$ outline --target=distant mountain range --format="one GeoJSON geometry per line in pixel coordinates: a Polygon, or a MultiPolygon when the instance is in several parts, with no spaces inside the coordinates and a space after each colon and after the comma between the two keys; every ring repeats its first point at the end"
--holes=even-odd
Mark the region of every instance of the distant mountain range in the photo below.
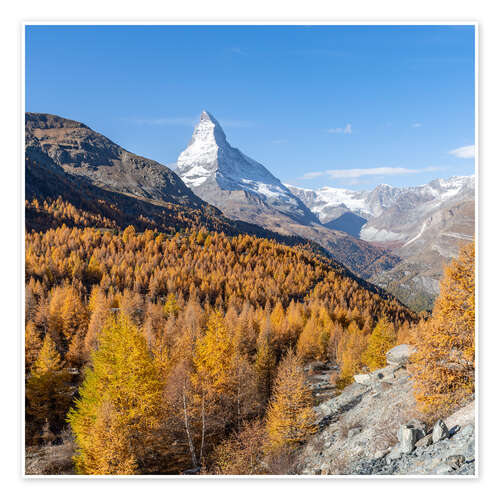
{"type": "Polygon", "coordinates": [[[399,188],[383,184],[370,191],[358,191],[329,187],[312,190],[283,184],[262,165],[230,145],[220,125],[212,115],[204,111],[188,146],[177,159],[177,170],[183,181],[201,198],[217,207],[228,217],[256,223],[268,229],[284,234],[295,234],[315,241],[359,275],[386,287],[416,309],[430,308],[437,293],[443,265],[458,254],[459,245],[474,238],[474,176],[435,180],[423,186],[399,188]]]}
{"type": "MultiPolygon", "coordinates": [[[[220,125],[212,115],[204,111],[187,148],[180,155],[176,164],[167,166],[127,151],[82,123],[48,114],[26,113],[26,199],[53,200],[59,197],[82,209],[111,219],[120,228],[132,223],[140,230],[155,228],[164,231],[177,231],[183,228],[204,226],[230,235],[243,233],[276,239],[287,244],[309,245],[321,253],[327,254],[362,278],[382,286],[415,309],[430,308],[436,294],[443,264],[456,255],[461,243],[474,237],[474,177],[454,177],[448,180],[439,179],[423,186],[400,188],[382,185],[371,191],[357,191],[328,187],[312,190],[285,185],[265,167],[230,145],[220,125]]],[[[40,230],[57,223],[29,208],[26,215],[27,229],[40,230]]]]}
{"type": "Polygon", "coordinates": [[[474,239],[475,176],[471,175],[446,179],[437,179],[421,186],[398,188],[383,184],[370,191],[357,191],[328,187],[312,190],[288,186],[319,218],[327,226],[343,230],[364,240],[392,249],[393,253],[401,258],[401,262],[391,269],[371,276],[370,280],[388,289],[414,308],[429,308],[437,294],[443,266],[452,258],[457,256],[459,247],[464,243],[474,239]]]}

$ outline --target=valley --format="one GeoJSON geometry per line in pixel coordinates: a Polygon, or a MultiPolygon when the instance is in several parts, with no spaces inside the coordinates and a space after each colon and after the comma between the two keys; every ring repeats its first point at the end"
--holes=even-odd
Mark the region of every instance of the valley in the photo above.
{"type": "MultiPolygon", "coordinates": [[[[455,262],[460,242],[474,239],[473,178],[456,178],[416,188],[400,189],[382,186],[369,193],[325,188],[316,193],[283,184],[264,167],[228,144],[224,133],[214,117],[204,111],[189,146],[172,168],[132,154],[83,124],[53,115],[26,114],[25,190],[26,252],[25,364],[26,374],[26,473],[31,474],[275,474],[391,474],[414,470],[414,455],[398,455],[392,438],[380,445],[369,428],[357,437],[358,409],[367,425],[381,425],[384,400],[374,401],[362,383],[383,368],[387,349],[410,342],[423,354],[426,336],[438,323],[440,302],[434,319],[417,312],[431,309],[442,279],[442,265],[463,265],[469,274],[472,259],[469,249],[455,262]],[[372,443],[361,451],[358,440],[366,435],[372,443]],[[333,447],[317,456],[323,438],[333,447]],[[336,449],[335,459],[324,460],[336,449]],[[111,449],[114,460],[105,459],[111,449]],[[293,413],[288,421],[284,409],[293,413]]],[[[458,440],[417,452],[428,455],[428,473],[474,473],[470,428],[458,440]],[[456,450],[467,454],[467,466],[440,470],[438,465],[456,450]]],[[[389,398],[401,400],[402,413],[389,424],[393,434],[421,404],[411,374],[380,384],[389,398]]],[[[469,396],[468,388],[455,389],[449,396],[450,409],[469,396]]],[[[460,368],[470,381],[470,362],[460,368]]],[[[463,328],[470,343],[470,317],[463,328]]],[[[463,295],[470,301],[470,282],[463,295]]],[[[448,408],[432,409],[448,415],[448,408]]]]}

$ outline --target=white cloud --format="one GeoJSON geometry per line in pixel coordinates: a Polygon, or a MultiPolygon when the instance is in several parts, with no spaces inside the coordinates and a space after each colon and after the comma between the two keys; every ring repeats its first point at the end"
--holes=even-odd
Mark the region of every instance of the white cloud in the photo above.
{"type": "Polygon", "coordinates": [[[400,167],[374,167],[376,168],[352,169],[338,169],[313,172],[308,172],[303,175],[303,179],[311,179],[323,176],[328,176],[334,179],[355,179],[364,176],[389,175],[403,175],[439,170],[439,167],[428,167],[420,169],[412,169],[400,167]]]}
{"type": "Polygon", "coordinates": [[[352,134],[352,124],[348,123],[344,128],[339,127],[335,128],[328,129],[327,133],[338,134],[352,134]]]}
{"type": "Polygon", "coordinates": [[[414,128],[418,128],[422,127],[422,123],[418,122],[416,122],[412,124],[413,129],[414,128]]]}
{"type": "Polygon", "coordinates": [[[475,145],[468,145],[470,146],[465,146],[449,151],[449,155],[450,154],[459,158],[470,159],[476,158],[475,157],[475,145]]]}

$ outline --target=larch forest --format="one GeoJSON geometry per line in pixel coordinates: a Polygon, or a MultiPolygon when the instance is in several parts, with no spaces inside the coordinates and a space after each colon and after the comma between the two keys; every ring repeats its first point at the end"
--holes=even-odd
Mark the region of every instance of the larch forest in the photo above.
{"type": "MultiPolygon", "coordinates": [[[[337,366],[332,378],[337,393],[353,382],[353,375],[384,367],[386,352],[397,344],[410,343],[417,347],[414,364],[415,394],[422,415],[443,415],[457,407],[474,389],[474,247],[469,244],[447,269],[433,314],[416,314],[380,290],[370,289],[323,255],[301,244],[292,246],[273,240],[244,234],[233,236],[194,225],[166,233],[153,229],[136,230],[132,224],[122,228],[116,220],[78,208],[60,198],[52,200],[27,199],[28,224],[35,220],[37,229],[26,232],[25,351],[26,389],[26,422],[25,435],[27,451],[63,445],[70,449],[72,474],[176,474],[187,472],[205,474],[282,474],[298,450],[317,430],[313,393],[308,383],[307,365],[316,361],[337,366]]],[[[44,474],[69,473],[63,468],[47,469],[44,474]]]]}

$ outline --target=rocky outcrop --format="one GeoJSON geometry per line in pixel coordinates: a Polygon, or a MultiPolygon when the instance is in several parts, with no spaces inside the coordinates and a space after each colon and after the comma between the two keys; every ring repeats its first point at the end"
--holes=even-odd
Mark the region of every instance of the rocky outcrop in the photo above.
{"type": "Polygon", "coordinates": [[[386,354],[391,363],[384,368],[368,374],[360,374],[355,377],[355,383],[347,386],[341,394],[323,402],[316,408],[319,431],[300,451],[298,459],[298,469],[300,474],[371,475],[426,475],[447,474],[470,475],[475,473],[474,401],[464,403],[464,407],[446,419],[427,426],[420,418],[415,405],[412,380],[406,366],[411,360],[412,346],[400,344],[386,354]]]}
{"type": "Polygon", "coordinates": [[[436,443],[441,440],[449,437],[449,431],[445,423],[440,419],[435,423],[432,434],[432,443],[436,443]]]}
{"type": "Polygon", "coordinates": [[[407,364],[409,360],[411,355],[416,351],[414,347],[410,345],[406,344],[401,344],[393,348],[386,353],[386,359],[388,364],[391,365],[403,366],[407,364]]]}

